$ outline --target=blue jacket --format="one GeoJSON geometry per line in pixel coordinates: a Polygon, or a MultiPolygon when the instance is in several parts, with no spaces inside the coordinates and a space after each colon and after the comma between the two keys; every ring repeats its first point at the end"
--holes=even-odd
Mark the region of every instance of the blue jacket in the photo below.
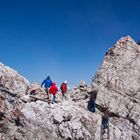
{"type": "Polygon", "coordinates": [[[47,88],[51,86],[52,86],[52,82],[48,76],[42,83],[41,86],[42,88],[43,84],[45,88],[47,88]]]}

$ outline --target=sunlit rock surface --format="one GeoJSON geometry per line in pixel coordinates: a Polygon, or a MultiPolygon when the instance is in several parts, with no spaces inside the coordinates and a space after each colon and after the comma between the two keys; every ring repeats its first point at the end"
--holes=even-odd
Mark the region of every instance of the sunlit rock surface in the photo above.
{"type": "Polygon", "coordinates": [[[57,94],[57,103],[53,104],[51,102],[51,94],[49,100],[48,98],[44,89],[45,88],[41,88],[39,84],[35,83],[30,84],[26,79],[10,68],[1,63],[0,64],[0,140],[100,140],[102,136],[105,139],[106,136],[101,134],[101,128],[102,112],[105,107],[109,107],[109,140],[140,140],[140,48],[128,35],[127,37],[121,38],[113,47],[108,50],[100,67],[93,79],[91,86],[87,85],[82,80],[79,85],[71,90],[67,93],[66,100],[62,100],[62,96],[60,90],[57,94]],[[87,110],[87,106],[89,99],[89,93],[90,89],[97,90],[97,98],[96,102],[97,104],[96,113],[92,113],[87,110]]]}
{"type": "Polygon", "coordinates": [[[140,139],[140,46],[135,43],[133,39],[129,36],[128,36],[121,38],[113,47],[109,49],[105,56],[102,64],[93,79],[92,86],[93,88],[97,88],[98,90],[97,104],[102,107],[104,107],[108,106],[110,111],[115,115],[109,121],[113,124],[115,129],[111,128],[110,133],[112,133],[112,139],[118,139],[125,140],[125,139],[129,140],[136,139],[136,140],[140,139]],[[114,117],[117,116],[119,117],[114,117]]]}

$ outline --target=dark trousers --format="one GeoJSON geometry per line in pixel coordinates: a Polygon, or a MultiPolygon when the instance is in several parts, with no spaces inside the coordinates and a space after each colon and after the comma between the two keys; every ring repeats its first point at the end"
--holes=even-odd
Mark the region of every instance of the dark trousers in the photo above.
{"type": "Polygon", "coordinates": [[[66,101],[66,93],[62,93],[62,100],[64,100],[65,99],[66,101]]]}
{"type": "Polygon", "coordinates": [[[102,120],[102,125],[103,129],[109,128],[108,127],[108,121],[109,121],[108,117],[103,117],[102,120]]]}
{"type": "Polygon", "coordinates": [[[47,95],[47,96],[49,100],[49,88],[45,88],[45,91],[47,95]]]}
{"type": "Polygon", "coordinates": [[[53,95],[52,99],[52,103],[53,103],[57,102],[55,101],[56,97],[54,93],[53,95]]]}
{"type": "Polygon", "coordinates": [[[89,101],[88,104],[88,110],[92,112],[95,112],[95,106],[96,108],[95,100],[91,101],[89,101]]]}

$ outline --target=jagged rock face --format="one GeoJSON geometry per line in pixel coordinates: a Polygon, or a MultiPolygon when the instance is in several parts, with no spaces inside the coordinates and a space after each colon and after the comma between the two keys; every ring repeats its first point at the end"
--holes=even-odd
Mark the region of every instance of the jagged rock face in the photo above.
{"type": "Polygon", "coordinates": [[[42,88],[39,87],[41,86],[37,83],[34,83],[30,84],[27,88],[26,93],[28,94],[32,94],[36,95],[39,94],[39,95],[43,93],[44,94],[46,94],[45,90],[42,88]]]}
{"type": "Polygon", "coordinates": [[[136,140],[140,139],[140,46],[135,43],[129,36],[121,38],[107,53],[99,70],[96,74],[93,80],[92,84],[93,88],[94,88],[98,89],[97,102],[98,105],[104,107],[108,106],[110,111],[111,112],[115,114],[119,118],[111,118],[112,125],[113,124],[115,124],[115,127],[118,132],[118,136],[113,138],[114,140],[118,139],[125,140],[125,139],[130,140],[134,139],[136,140]]]}
{"type": "Polygon", "coordinates": [[[9,91],[12,95],[13,92],[13,95],[18,96],[16,95],[20,96],[24,95],[26,91],[27,87],[29,84],[28,80],[27,80],[22,76],[17,73],[17,72],[1,63],[0,64],[0,87],[1,89],[9,91]]]}
{"type": "MultiPolygon", "coordinates": [[[[65,101],[60,104],[59,103],[54,105],[48,105],[48,103],[42,103],[42,101],[36,101],[38,102],[27,103],[23,109],[22,108],[22,113],[24,114],[26,118],[32,122],[33,122],[34,126],[30,127],[31,128],[26,134],[31,133],[30,130],[33,130],[37,132],[39,134],[35,137],[38,139],[40,139],[42,137],[39,133],[39,128],[44,128],[45,131],[49,132],[55,137],[59,139],[84,140],[91,140],[94,138],[99,139],[100,133],[100,127],[97,127],[101,125],[101,119],[99,115],[94,114],[90,113],[83,109],[77,106],[76,105],[74,102],[69,101],[65,101]],[[92,122],[92,124],[89,123],[92,122]]],[[[34,137],[32,133],[31,139],[33,137],[34,137]]]]}
{"type": "MultiPolygon", "coordinates": [[[[23,102],[20,101],[20,96],[21,98],[24,94],[25,95],[27,87],[29,84],[28,80],[27,80],[15,71],[1,63],[0,64],[0,139],[3,140],[14,139],[14,134],[20,134],[22,133],[18,133],[18,129],[17,125],[19,125],[19,120],[22,118],[18,118],[22,116],[24,115],[20,111],[23,106],[23,102]]],[[[21,123],[20,125],[22,125],[21,123]]]]}
{"type": "Polygon", "coordinates": [[[91,87],[87,86],[83,81],[80,81],[80,84],[76,87],[71,89],[70,92],[71,93],[70,96],[73,101],[85,101],[89,96],[88,92],[91,90],[91,87]]]}
{"type": "Polygon", "coordinates": [[[96,113],[92,113],[87,110],[87,105],[89,100],[89,96],[88,91],[90,91],[91,87],[89,87],[82,82],[80,84],[77,88],[71,89],[67,96],[67,100],[62,100],[61,92],[57,92],[57,103],[53,104],[50,103],[43,88],[41,88],[39,84],[30,84],[26,79],[10,68],[0,64],[0,140],[28,140],[32,139],[41,140],[88,140],[100,140],[102,135],[101,134],[101,114],[103,107],[109,107],[109,113],[110,117],[109,126],[109,130],[110,140],[140,140],[140,96],[139,85],[140,76],[139,72],[140,58],[140,50],[138,45],[128,36],[119,40],[116,45],[107,52],[104,60],[92,83],[92,87],[98,92],[96,101],[97,105],[96,113]]]}
{"type": "Polygon", "coordinates": [[[0,94],[0,140],[29,140],[33,139],[40,140],[65,140],[91,140],[95,139],[95,140],[100,138],[100,134],[101,118],[100,114],[93,114],[87,111],[87,98],[83,98],[87,87],[85,88],[81,84],[76,90],[80,91],[80,95],[78,92],[80,98],[77,101],[77,96],[73,90],[68,96],[66,100],[62,101],[62,97],[61,92],[58,92],[57,99],[58,103],[52,104],[46,99],[46,94],[43,89],[37,84],[30,84],[25,78],[21,76],[16,72],[8,67],[7,67],[2,64],[0,64],[1,77],[0,94]],[[73,96],[70,95],[73,94],[73,96]]]}
{"type": "MultiPolygon", "coordinates": [[[[41,93],[41,97],[39,92],[39,94],[34,96],[35,99],[39,99],[38,101],[34,102],[29,102],[25,104],[21,111],[24,114],[25,118],[31,123],[26,123],[26,134],[28,137],[28,139],[32,139],[32,138],[40,140],[48,139],[49,140],[53,139],[64,140],[87,140],[98,139],[100,138],[100,134],[101,118],[99,114],[93,114],[88,111],[87,110],[87,104],[85,98],[80,98],[78,101],[76,100],[73,101],[74,98],[76,98],[75,93],[76,90],[81,91],[80,94],[78,91],[79,96],[85,94],[86,86],[84,89],[84,87],[80,85],[79,87],[74,90],[73,90],[68,94],[74,94],[72,98],[71,96],[73,95],[67,95],[67,99],[66,100],[62,100],[62,96],[60,92],[58,92],[56,96],[57,98],[57,103],[53,104],[50,103],[46,101],[45,102],[41,100],[42,95],[41,93]],[[84,91],[84,93],[81,92],[84,91]],[[35,132],[37,133],[32,133],[35,132]]],[[[35,85],[30,86],[32,90],[37,88],[40,91],[38,85],[33,84],[35,85]]]]}

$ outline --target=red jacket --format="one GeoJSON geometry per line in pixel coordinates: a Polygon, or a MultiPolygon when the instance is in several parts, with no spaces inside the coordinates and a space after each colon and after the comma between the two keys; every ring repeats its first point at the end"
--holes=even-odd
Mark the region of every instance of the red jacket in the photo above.
{"type": "Polygon", "coordinates": [[[64,83],[63,82],[60,88],[62,92],[62,93],[66,93],[67,89],[67,85],[64,83]]]}
{"type": "Polygon", "coordinates": [[[50,93],[54,95],[57,93],[58,89],[55,83],[52,83],[52,85],[49,90],[50,93]]]}

